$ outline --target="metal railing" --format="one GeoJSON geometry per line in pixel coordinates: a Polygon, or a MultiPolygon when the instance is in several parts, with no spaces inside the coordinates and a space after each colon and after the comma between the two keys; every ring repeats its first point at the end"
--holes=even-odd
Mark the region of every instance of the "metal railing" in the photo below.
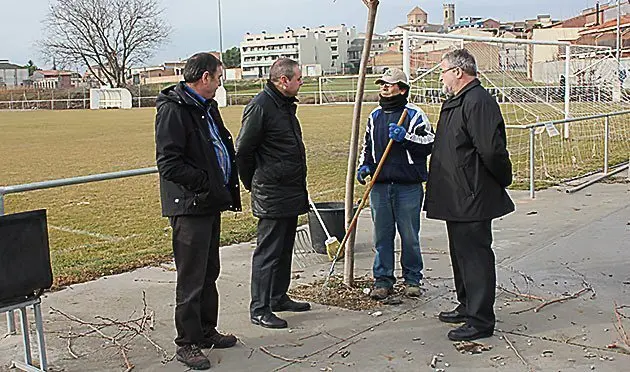
{"type": "MultiPolygon", "coordinates": [[[[157,173],[157,167],[144,168],[114,172],[91,175],[46,181],[24,184],[0,187],[0,216],[4,214],[4,198],[7,194],[46,189],[64,186],[88,183],[93,182],[116,179],[157,173]]],[[[7,325],[9,334],[15,334],[15,318],[13,310],[7,311],[7,325]]]]}
{"type": "MultiPolygon", "coordinates": [[[[529,191],[531,199],[535,198],[535,136],[536,128],[547,126],[554,126],[558,124],[568,125],[574,123],[590,120],[599,119],[604,119],[604,143],[603,177],[609,176],[609,147],[610,135],[609,126],[611,117],[630,114],[630,110],[579,117],[547,121],[526,125],[506,125],[507,129],[529,130],[529,191]]],[[[619,170],[614,171],[618,172],[619,170]]]]}
{"type": "MultiPolygon", "coordinates": [[[[538,86],[489,86],[485,89],[494,96],[499,103],[511,103],[515,102],[528,103],[559,103],[565,100],[565,87],[558,85],[542,85],[538,86]],[[516,97],[510,92],[516,92],[523,93],[516,97]]],[[[90,105],[90,96],[67,98],[53,97],[49,99],[12,99],[8,101],[0,100],[0,110],[23,111],[35,109],[48,110],[87,109],[90,105]]],[[[303,89],[300,95],[303,104],[314,105],[320,105],[340,103],[354,103],[356,88],[346,89],[342,87],[329,87],[321,83],[313,90],[307,90],[303,89]]],[[[569,87],[570,103],[583,102],[612,102],[612,87],[605,85],[576,85],[569,87]]],[[[442,88],[418,85],[411,85],[410,94],[414,103],[425,104],[434,104],[443,102],[442,88]]],[[[260,91],[228,91],[226,93],[227,105],[245,105],[260,91]]],[[[133,108],[154,107],[157,95],[137,95],[132,98],[132,104],[133,108]]],[[[364,95],[377,94],[380,90],[368,88],[364,90],[364,95]]],[[[378,98],[369,101],[376,102],[378,98]]]]}

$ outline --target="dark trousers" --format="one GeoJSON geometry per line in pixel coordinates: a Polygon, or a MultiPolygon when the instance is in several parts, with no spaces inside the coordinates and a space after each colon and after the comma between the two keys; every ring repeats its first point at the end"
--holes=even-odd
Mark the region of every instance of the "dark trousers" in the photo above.
{"type": "Polygon", "coordinates": [[[274,219],[259,218],[257,233],[257,246],[254,252],[252,262],[251,297],[250,312],[252,316],[271,312],[271,306],[284,301],[288,298],[286,294],[290,284],[291,274],[292,255],[297,225],[297,216],[288,218],[274,219]]]}
{"type": "Polygon", "coordinates": [[[494,329],[495,323],[494,309],[496,281],[495,258],[494,253],[491,248],[492,238],[491,220],[475,222],[460,222],[446,221],[447,227],[451,260],[457,297],[459,302],[458,311],[465,312],[468,317],[467,323],[481,330],[494,329]]]}
{"type": "Polygon", "coordinates": [[[216,333],[218,313],[218,294],[216,283],[220,270],[219,246],[221,214],[202,216],[178,216],[169,218],[173,231],[173,249],[177,273],[175,320],[177,335],[175,342],[178,346],[197,343],[206,337],[216,333]]]}

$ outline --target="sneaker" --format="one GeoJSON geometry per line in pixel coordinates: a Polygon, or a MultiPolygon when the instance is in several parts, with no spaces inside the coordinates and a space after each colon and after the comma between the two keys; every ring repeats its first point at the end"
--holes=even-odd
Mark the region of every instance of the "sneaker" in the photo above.
{"type": "Polygon", "coordinates": [[[409,284],[404,286],[404,290],[403,292],[405,296],[410,297],[417,297],[421,296],[422,292],[421,287],[418,285],[409,284]]]}
{"type": "Polygon", "coordinates": [[[200,342],[199,342],[198,346],[203,349],[212,348],[217,349],[221,349],[233,347],[237,342],[236,336],[229,334],[224,335],[217,332],[210,336],[206,337],[200,342]]]}
{"type": "Polygon", "coordinates": [[[374,287],[369,294],[372,299],[377,300],[383,300],[389,296],[392,292],[392,288],[386,287],[374,287]]]}
{"type": "Polygon", "coordinates": [[[210,369],[211,365],[209,359],[205,356],[201,350],[197,345],[192,344],[178,347],[176,352],[176,356],[177,360],[187,365],[190,369],[197,370],[205,370],[210,369]]]}

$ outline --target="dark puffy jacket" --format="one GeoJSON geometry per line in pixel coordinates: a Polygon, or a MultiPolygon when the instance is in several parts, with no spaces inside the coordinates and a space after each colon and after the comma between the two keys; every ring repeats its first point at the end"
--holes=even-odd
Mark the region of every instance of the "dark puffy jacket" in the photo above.
{"type": "Polygon", "coordinates": [[[429,218],[451,221],[481,221],[499,217],[514,211],[514,205],[505,189],[512,181],[512,167],[506,147],[506,133],[504,121],[496,100],[481,86],[479,81],[475,79],[454,97],[444,102],[437,126],[436,135],[429,167],[429,176],[426,188],[425,209],[429,218]]]}
{"type": "Polygon", "coordinates": [[[306,185],[307,168],[305,151],[300,125],[296,115],[296,100],[283,95],[269,82],[264,88],[244,109],[241,129],[236,141],[236,156],[240,177],[246,189],[251,191],[252,211],[255,216],[261,218],[283,218],[296,216],[308,212],[308,199],[306,185]]]}
{"type": "Polygon", "coordinates": [[[405,107],[409,113],[401,125],[406,129],[405,139],[401,142],[393,142],[392,146],[375,183],[392,183],[411,184],[420,183],[427,180],[427,156],[431,153],[434,137],[428,117],[419,107],[411,103],[407,103],[404,107],[402,106],[392,110],[386,110],[379,106],[371,112],[368,118],[362,150],[359,161],[359,167],[367,165],[373,175],[389,142],[389,123],[398,123],[405,107]]]}
{"type": "Polygon", "coordinates": [[[155,136],[157,165],[160,177],[160,189],[163,216],[196,215],[212,214],[227,210],[241,211],[241,204],[237,170],[232,136],[224,125],[215,101],[211,101],[209,111],[219,130],[221,138],[229,153],[232,163],[231,176],[228,185],[223,184],[223,176],[213,146],[205,110],[196,103],[193,98],[183,92],[183,83],[164,89],[159,95],[156,102],[157,110],[155,136]]]}

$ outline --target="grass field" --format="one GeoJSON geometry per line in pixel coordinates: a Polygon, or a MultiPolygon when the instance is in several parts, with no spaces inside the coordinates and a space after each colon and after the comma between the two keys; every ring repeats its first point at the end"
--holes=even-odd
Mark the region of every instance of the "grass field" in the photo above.
{"type": "MultiPolygon", "coordinates": [[[[6,213],[47,207],[49,216],[51,251],[56,286],[73,283],[169,259],[171,255],[168,221],[160,216],[159,194],[157,174],[138,177],[8,195],[5,202],[6,213]]],[[[83,110],[15,112],[0,112],[0,129],[3,154],[0,164],[0,185],[9,185],[150,166],[155,165],[154,144],[154,108],[128,110],[91,111],[83,110]]],[[[299,113],[304,129],[304,136],[308,151],[309,186],[315,200],[343,200],[352,108],[348,107],[330,107],[323,116],[322,110],[315,107],[301,107],[299,113]]],[[[221,243],[226,244],[252,239],[255,231],[255,220],[251,215],[248,195],[244,194],[243,213],[224,215],[221,243]]],[[[230,107],[222,110],[226,123],[234,135],[238,132],[243,107],[230,107]]]]}
{"type": "MultiPolygon", "coordinates": [[[[170,233],[167,220],[161,217],[157,174],[9,195],[5,199],[6,213],[41,208],[48,208],[52,261],[56,286],[85,281],[97,277],[167,260],[171,258],[170,233]]],[[[0,185],[10,185],[143,167],[155,166],[154,141],[154,108],[145,109],[96,111],[83,110],[12,112],[0,112],[0,126],[2,153],[0,164],[0,185]]],[[[307,150],[309,189],[315,201],[343,201],[352,110],[352,106],[301,106],[298,112],[302,125],[307,150]]],[[[539,175],[561,176],[562,172],[584,172],[601,163],[599,132],[591,123],[573,129],[575,140],[564,142],[555,137],[550,140],[545,134],[537,136],[537,171],[539,175]],[[572,159],[577,153],[580,161],[577,167],[572,159]]],[[[221,241],[223,245],[253,239],[256,221],[251,215],[248,194],[243,194],[243,212],[224,214],[221,241]]],[[[522,186],[527,175],[528,135],[526,131],[511,130],[509,144],[518,185],[522,186]]],[[[628,123],[620,121],[611,127],[616,140],[610,147],[618,159],[628,156],[628,123]]],[[[234,135],[238,134],[242,106],[232,106],[221,110],[225,121],[234,135]]],[[[520,108],[502,105],[507,122],[514,123],[529,119],[520,108]]],[[[435,106],[425,109],[434,123],[437,119],[438,111],[435,106]]],[[[362,194],[363,188],[357,184],[356,199],[362,194]]],[[[363,117],[367,116],[372,107],[363,108],[363,117]]]]}

